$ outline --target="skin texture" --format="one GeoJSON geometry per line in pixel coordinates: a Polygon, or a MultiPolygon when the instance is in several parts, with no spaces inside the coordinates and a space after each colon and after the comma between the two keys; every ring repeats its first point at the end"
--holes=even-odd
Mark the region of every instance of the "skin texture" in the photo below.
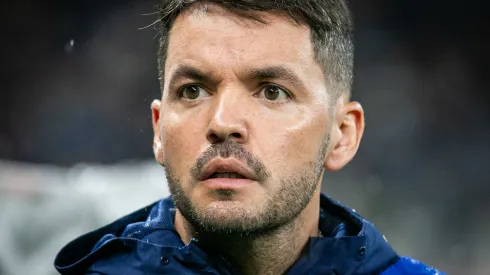
{"type": "Polygon", "coordinates": [[[283,13],[269,12],[260,13],[266,24],[243,18],[216,6],[209,5],[206,9],[194,6],[177,17],[171,32],[165,69],[164,89],[161,101],[155,100],[152,105],[155,159],[166,168],[169,186],[177,207],[175,222],[178,233],[186,244],[193,236],[228,260],[236,269],[245,274],[279,274],[285,272],[298,258],[309,238],[318,234],[320,184],[324,169],[339,170],[353,158],[358,148],[364,127],[363,109],[357,102],[348,102],[348,98],[333,98],[322,69],[315,59],[308,26],[297,24],[283,13]],[[218,159],[234,159],[243,163],[257,178],[241,188],[226,190],[211,188],[198,179],[209,160],[218,159]]]}

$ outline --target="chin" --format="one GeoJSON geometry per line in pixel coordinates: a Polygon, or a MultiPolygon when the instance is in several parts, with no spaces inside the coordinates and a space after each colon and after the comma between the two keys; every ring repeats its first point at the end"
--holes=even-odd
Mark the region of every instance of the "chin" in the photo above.
{"type": "Polygon", "coordinates": [[[215,204],[219,208],[220,203],[224,203],[228,207],[234,206],[235,207],[245,208],[253,206],[256,207],[260,202],[265,200],[261,200],[262,194],[259,192],[251,192],[251,190],[241,190],[219,189],[212,190],[206,190],[194,198],[201,197],[200,202],[195,202],[201,205],[206,205],[209,207],[214,207],[215,204]]]}
{"type": "Polygon", "coordinates": [[[205,206],[203,210],[203,214],[206,213],[206,216],[222,216],[223,218],[228,217],[245,216],[254,212],[250,209],[250,205],[246,205],[237,199],[230,199],[230,198],[226,200],[215,200],[209,203],[205,206]]]}
{"type": "Polygon", "coordinates": [[[253,224],[256,224],[257,218],[257,211],[250,208],[250,205],[246,205],[239,201],[233,200],[229,200],[225,201],[213,201],[197,211],[202,224],[207,224],[206,227],[217,228],[233,231],[238,230],[242,230],[249,227],[253,224]]]}

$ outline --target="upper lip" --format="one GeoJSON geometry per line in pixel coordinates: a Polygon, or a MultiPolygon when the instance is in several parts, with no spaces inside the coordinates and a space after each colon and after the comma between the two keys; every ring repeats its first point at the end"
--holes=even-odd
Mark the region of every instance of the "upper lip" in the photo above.
{"type": "Polygon", "coordinates": [[[231,158],[227,159],[215,158],[206,165],[204,170],[200,177],[201,181],[208,179],[213,173],[220,172],[224,172],[235,173],[239,174],[244,177],[251,180],[257,180],[256,175],[245,165],[241,162],[235,159],[231,158]]]}

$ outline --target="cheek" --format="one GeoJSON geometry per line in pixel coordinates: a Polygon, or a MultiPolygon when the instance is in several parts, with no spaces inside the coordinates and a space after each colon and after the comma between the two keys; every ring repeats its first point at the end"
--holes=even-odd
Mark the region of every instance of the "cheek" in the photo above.
{"type": "Polygon", "coordinates": [[[181,117],[167,113],[162,123],[161,128],[162,146],[165,164],[171,166],[176,176],[183,180],[187,178],[190,169],[201,151],[201,144],[205,144],[201,140],[203,135],[201,130],[195,124],[189,123],[181,117]]]}
{"type": "Polygon", "coordinates": [[[272,148],[272,152],[268,151],[266,155],[273,156],[270,162],[277,166],[277,171],[294,171],[295,167],[302,166],[316,160],[327,131],[328,122],[328,115],[323,112],[313,112],[310,111],[302,113],[294,119],[290,119],[286,123],[278,125],[272,125],[265,134],[270,136],[267,148],[272,148]]]}

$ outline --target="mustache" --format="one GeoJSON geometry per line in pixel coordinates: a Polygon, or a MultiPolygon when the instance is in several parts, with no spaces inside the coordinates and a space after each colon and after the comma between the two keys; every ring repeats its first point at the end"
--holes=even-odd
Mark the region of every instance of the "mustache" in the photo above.
{"type": "Polygon", "coordinates": [[[197,178],[201,175],[206,164],[213,159],[217,157],[226,158],[233,157],[240,161],[244,163],[254,172],[257,177],[258,181],[264,181],[270,176],[266,168],[262,161],[256,156],[246,150],[242,145],[235,141],[231,140],[226,140],[228,141],[213,144],[206,149],[198,158],[193,166],[190,171],[192,177],[197,178]]]}

